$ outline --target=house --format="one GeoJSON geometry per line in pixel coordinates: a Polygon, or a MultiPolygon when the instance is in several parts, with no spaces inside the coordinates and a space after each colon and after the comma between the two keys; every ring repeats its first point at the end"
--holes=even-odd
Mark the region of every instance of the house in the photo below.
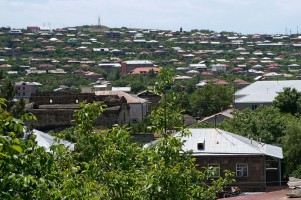
{"type": "Polygon", "coordinates": [[[132,92],[131,91],[131,87],[113,87],[112,86],[111,91],[120,91],[128,93],[132,92]]]}
{"type": "Polygon", "coordinates": [[[9,31],[9,35],[12,36],[19,36],[23,34],[22,31],[23,30],[17,29],[13,29],[9,31]]]}
{"type": "Polygon", "coordinates": [[[207,71],[207,67],[206,64],[202,63],[198,63],[200,64],[189,64],[189,68],[192,69],[198,70],[198,71],[202,72],[203,71],[207,71]]]}
{"type": "Polygon", "coordinates": [[[236,109],[241,109],[248,108],[255,109],[260,105],[271,105],[275,98],[278,94],[283,92],[285,88],[294,88],[299,92],[301,92],[301,80],[286,80],[282,81],[257,81],[242,89],[237,91],[234,95],[234,104],[236,109]]]}
{"type": "Polygon", "coordinates": [[[37,82],[28,82],[20,81],[15,83],[15,87],[17,90],[16,98],[30,98],[31,94],[35,93],[37,88],[40,86],[42,86],[43,85],[37,82]]]}
{"type": "MultiPolygon", "coordinates": [[[[222,178],[224,175],[224,170],[228,170],[235,173],[235,181],[232,185],[238,187],[243,191],[264,191],[267,186],[273,185],[277,186],[281,185],[281,160],[283,157],[282,148],[260,142],[219,129],[211,128],[198,128],[194,129],[189,129],[191,135],[183,137],[178,133],[174,135],[182,138],[180,138],[184,143],[182,147],[184,151],[192,151],[192,157],[196,159],[197,168],[201,170],[205,167],[210,167],[215,168],[213,178],[221,176],[222,178]]],[[[146,147],[156,143],[150,143],[146,145],[146,147]]]]}
{"type": "Polygon", "coordinates": [[[39,26],[27,26],[27,29],[28,31],[37,32],[41,29],[40,28],[39,26]]]}
{"type": "Polygon", "coordinates": [[[121,73],[125,75],[127,74],[136,68],[143,67],[154,67],[154,65],[153,61],[145,60],[131,60],[127,61],[121,62],[121,73]]]}
{"type": "Polygon", "coordinates": [[[95,125],[100,125],[104,127],[111,128],[115,124],[124,125],[129,123],[129,107],[125,98],[114,95],[108,95],[98,96],[92,93],[80,93],[66,92],[60,91],[58,92],[43,92],[32,94],[29,100],[29,104],[26,105],[26,111],[33,113],[38,119],[38,120],[32,123],[34,127],[40,130],[50,130],[54,128],[62,127],[66,127],[74,125],[74,111],[80,109],[80,102],[90,103],[95,102],[100,102],[106,106],[102,115],[95,121],[95,125]]]}
{"type": "Polygon", "coordinates": [[[211,68],[212,72],[226,72],[227,68],[228,67],[224,64],[215,64],[211,65],[211,68]]]}
{"type": "Polygon", "coordinates": [[[137,94],[137,97],[147,100],[148,104],[148,107],[149,111],[150,111],[156,108],[158,104],[161,99],[161,96],[157,94],[152,91],[148,90],[144,90],[146,91],[143,91],[137,94]]]}
{"type": "Polygon", "coordinates": [[[106,34],[107,37],[110,38],[115,39],[119,39],[121,37],[121,33],[118,31],[107,31],[106,34]]]}
{"type": "Polygon", "coordinates": [[[161,68],[153,67],[139,67],[134,69],[128,74],[135,75],[147,75],[150,71],[154,70],[153,71],[155,75],[159,73],[160,69],[161,68]]]}
{"type": "Polygon", "coordinates": [[[199,121],[198,123],[201,123],[206,122],[215,124],[215,125],[220,123],[227,119],[229,119],[233,118],[233,114],[232,114],[234,111],[234,109],[228,109],[224,111],[218,113],[204,118],[199,121]]]}
{"type": "Polygon", "coordinates": [[[251,83],[248,82],[240,79],[236,79],[234,82],[235,86],[235,88],[241,89],[251,84],[251,83]]]}
{"type": "Polygon", "coordinates": [[[107,53],[111,52],[110,51],[109,48],[93,48],[93,52],[107,53]]]}
{"type": "Polygon", "coordinates": [[[145,99],[140,98],[136,96],[129,94],[125,92],[119,91],[96,91],[95,94],[97,96],[117,96],[120,98],[124,97],[126,101],[128,106],[129,106],[129,115],[130,123],[136,123],[142,121],[148,114],[149,113],[148,108],[148,101],[145,99]]]}

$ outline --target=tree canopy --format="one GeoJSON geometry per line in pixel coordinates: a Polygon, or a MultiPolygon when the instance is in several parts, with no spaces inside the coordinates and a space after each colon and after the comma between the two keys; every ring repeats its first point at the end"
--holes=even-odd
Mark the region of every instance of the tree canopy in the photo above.
{"type": "Polygon", "coordinates": [[[301,96],[295,88],[284,88],[284,91],[277,96],[273,102],[274,106],[280,109],[281,112],[295,114],[299,111],[300,111],[300,102],[301,104],[300,96],[301,96]]]}
{"type": "Polygon", "coordinates": [[[231,89],[224,86],[212,84],[206,84],[206,85],[194,91],[191,96],[190,105],[192,112],[193,116],[207,116],[221,111],[224,110],[230,106],[232,101],[232,91],[231,89]]]}

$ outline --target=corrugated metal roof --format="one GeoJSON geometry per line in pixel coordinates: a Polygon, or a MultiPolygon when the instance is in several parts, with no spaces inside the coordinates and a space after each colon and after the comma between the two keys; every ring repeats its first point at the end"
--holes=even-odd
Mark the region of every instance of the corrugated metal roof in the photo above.
{"type": "Polygon", "coordinates": [[[183,148],[184,151],[188,151],[192,150],[194,156],[222,155],[266,155],[282,159],[283,158],[282,149],[283,148],[263,143],[258,142],[254,140],[251,140],[245,137],[234,134],[220,129],[208,128],[202,128],[200,129],[190,129],[191,135],[187,137],[182,137],[181,140],[185,142],[183,148]],[[204,143],[204,149],[199,151],[198,147],[198,143],[204,143]]]}
{"type": "Polygon", "coordinates": [[[153,64],[153,61],[145,60],[129,60],[127,61],[123,61],[127,64],[153,64]]]}
{"type": "Polygon", "coordinates": [[[283,92],[284,87],[285,88],[294,88],[299,92],[301,92],[301,80],[288,80],[284,81],[258,81],[240,90],[235,93],[235,96],[242,96],[234,101],[236,102],[234,103],[240,103],[259,102],[259,103],[264,102],[271,103],[279,93],[283,92]]]}
{"type": "Polygon", "coordinates": [[[71,149],[69,150],[74,150],[74,144],[64,140],[59,140],[58,142],[54,140],[54,137],[50,135],[34,129],[33,132],[34,135],[36,135],[36,139],[38,146],[40,146],[45,147],[47,151],[50,149],[51,145],[56,145],[61,144],[65,146],[65,147],[71,149]]]}

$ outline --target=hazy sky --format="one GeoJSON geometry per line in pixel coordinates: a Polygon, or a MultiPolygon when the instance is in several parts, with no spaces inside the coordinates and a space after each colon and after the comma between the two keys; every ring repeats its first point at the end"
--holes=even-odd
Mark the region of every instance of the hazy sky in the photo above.
{"type": "Polygon", "coordinates": [[[99,15],[102,24],[111,27],[119,27],[161,29],[178,30],[182,26],[183,30],[200,29],[208,29],[216,31],[233,31],[241,33],[285,33],[286,26],[288,31],[296,34],[298,25],[301,33],[301,0],[0,0],[0,26],[9,26],[13,28],[24,28],[30,25],[43,26],[49,26],[53,28],[82,25],[97,25],[99,15]]]}

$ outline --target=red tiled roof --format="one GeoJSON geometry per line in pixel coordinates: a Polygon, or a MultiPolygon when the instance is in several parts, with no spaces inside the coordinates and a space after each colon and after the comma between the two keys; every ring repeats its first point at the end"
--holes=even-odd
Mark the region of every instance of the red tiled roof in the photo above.
{"type": "Polygon", "coordinates": [[[154,70],[155,74],[157,74],[160,70],[160,68],[154,67],[139,67],[141,68],[136,68],[132,70],[129,74],[137,74],[135,75],[140,74],[147,74],[149,71],[154,70]]]}
{"type": "Polygon", "coordinates": [[[205,76],[213,76],[214,74],[210,72],[202,72],[201,74],[205,76]]]}

